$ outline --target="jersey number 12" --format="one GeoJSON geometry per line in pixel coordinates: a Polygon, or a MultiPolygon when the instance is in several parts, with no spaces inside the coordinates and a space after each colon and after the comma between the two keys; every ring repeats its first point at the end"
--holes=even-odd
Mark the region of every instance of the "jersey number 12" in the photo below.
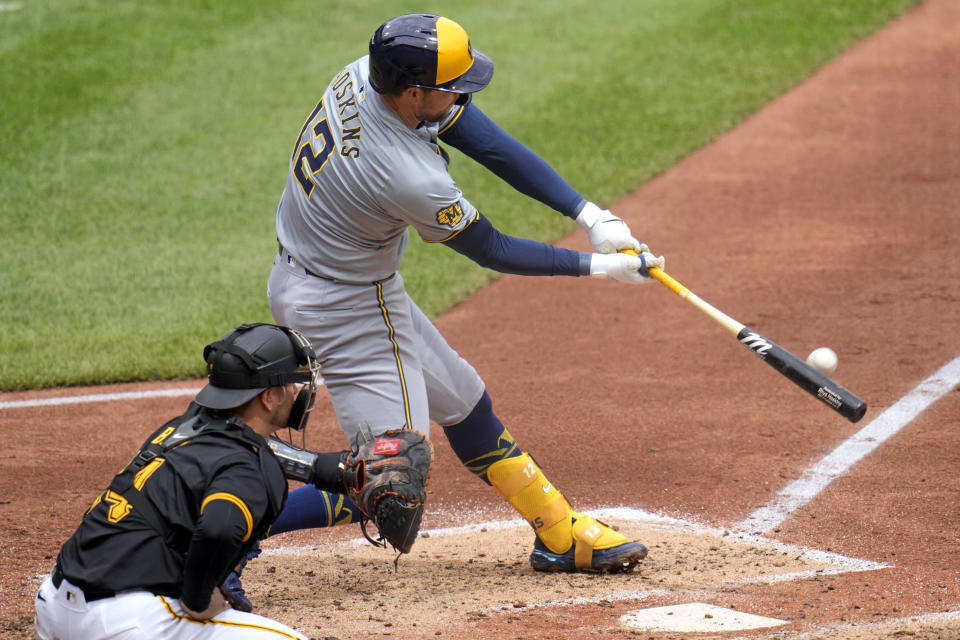
{"type": "Polygon", "coordinates": [[[294,151],[293,160],[293,172],[306,197],[310,197],[315,186],[312,176],[321,171],[334,147],[334,143],[329,124],[325,116],[310,128],[313,135],[305,139],[305,134],[311,121],[324,109],[322,100],[308,119],[302,130],[294,151]]]}

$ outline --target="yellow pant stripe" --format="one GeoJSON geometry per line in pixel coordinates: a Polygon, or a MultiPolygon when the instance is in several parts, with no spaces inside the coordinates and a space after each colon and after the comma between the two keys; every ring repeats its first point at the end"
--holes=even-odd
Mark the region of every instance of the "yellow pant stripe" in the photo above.
{"type": "Polygon", "coordinates": [[[248,628],[273,633],[280,637],[295,640],[299,640],[304,637],[298,634],[294,635],[283,630],[259,624],[245,623],[214,619],[202,620],[196,620],[187,616],[179,614],[174,610],[169,600],[163,596],[157,596],[163,603],[169,613],[175,620],[202,625],[220,626],[240,628],[248,628]]]}
{"type": "Polygon", "coordinates": [[[409,429],[413,429],[414,425],[412,423],[410,405],[403,366],[399,351],[399,346],[395,338],[395,334],[383,296],[383,289],[381,281],[376,283],[378,299],[384,321],[388,330],[389,339],[393,347],[394,357],[396,361],[406,422],[404,426],[409,429]]]}
{"type": "Polygon", "coordinates": [[[201,514],[206,506],[211,502],[217,500],[224,500],[229,502],[238,507],[244,517],[246,524],[246,533],[243,539],[244,543],[248,540],[252,534],[253,528],[253,519],[248,507],[242,500],[235,495],[223,492],[217,492],[206,497],[201,504],[201,514]]]}

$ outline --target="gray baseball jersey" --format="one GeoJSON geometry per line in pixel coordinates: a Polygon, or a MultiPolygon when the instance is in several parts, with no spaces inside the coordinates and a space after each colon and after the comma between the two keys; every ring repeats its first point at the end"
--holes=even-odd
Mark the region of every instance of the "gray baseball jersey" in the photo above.
{"type": "MultiPolygon", "coordinates": [[[[426,242],[438,242],[449,238],[476,216],[476,210],[464,196],[447,171],[447,162],[436,143],[438,130],[444,123],[429,123],[413,130],[387,108],[368,84],[368,58],[364,56],[346,67],[328,86],[320,103],[305,123],[291,158],[291,171],[277,211],[277,234],[279,242],[311,272],[347,282],[373,282],[387,277],[398,269],[411,225],[426,242]]],[[[447,118],[457,112],[454,106],[447,118]]]]}
{"type": "MultiPolygon", "coordinates": [[[[364,56],[336,75],[304,125],[292,155],[289,175],[276,215],[277,236],[281,246],[267,286],[271,310],[277,323],[301,330],[312,341],[337,418],[349,440],[360,428],[377,434],[391,428],[410,427],[428,434],[431,419],[444,426],[462,421],[481,398],[485,386],[476,371],[449,346],[431,322],[407,294],[398,270],[411,225],[426,242],[444,241],[465,228],[478,215],[449,175],[445,158],[436,143],[437,133],[446,122],[425,124],[414,130],[387,108],[368,82],[368,60],[364,56]]],[[[445,118],[455,118],[456,107],[445,118]]]]}

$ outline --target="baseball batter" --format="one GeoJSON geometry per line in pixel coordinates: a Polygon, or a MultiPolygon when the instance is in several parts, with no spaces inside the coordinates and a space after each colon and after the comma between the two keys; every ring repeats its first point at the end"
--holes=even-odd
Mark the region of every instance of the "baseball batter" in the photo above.
{"type": "MultiPolygon", "coordinates": [[[[336,74],[301,129],[291,154],[288,178],[275,216],[279,250],[269,279],[268,298],[276,321],[306,333],[316,348],[324,380],[341,427],[351,442],[360,430],[376,434],[399,427],[428,432],[431,419],[440,425],[453,450],[467,468],[499,493],[530,523],[536,534],[530,561],[536,571],[628,571],[647,554],[645,546],[576,511],[499,420],[480,376],[445,340],[407,293],[398,271],[411,227],[424,241],[443,244],[484,266],[501,272],[534,276],[593,276],[636,284],[649,281],[647,269],[664,263],[636,240],[623,220],[587,201],[538,156],[501,129],[478,108],[470,97],[490,82],[494,67],[489,57],[472,48],[466,31],[451,19],[427,14],[408,14],[386,21],[372,36],[368,53],[336,74]],[[449,173],[450,160],[441,143],[457,148],[524,193],[573,218],[587,233],[597,253],[581,253],[503,234],[463,194],[449,173]],[[630,248],[640,255],[616,253],[630,248]]],[[[297,501],[305,527],[311,520],[308,497],[297,501]]]]}
{"type": "MultiPolygon", "coordinates": [[[[138,639],[198,640],[231,639],[267,640],[306,639],[303,635],[276,621],[230,607],[218,586],[233,566],[269,528],[282,509],[288,492],[284,469],[266,441],[277,429],[304,428],[320,381],[313,350],[302,334],[272,325],[243,325],[205,349],[210,381],[182,415],[167,422],[148,437],[133,458],[89,508],[77,530],[62,547],[51,575],[42,583],[35,600],[35,631],[41,640],[138,639]]],[[[340,478],[339,454],[317,454],[317,472],[325,477],[340,478]]]]}

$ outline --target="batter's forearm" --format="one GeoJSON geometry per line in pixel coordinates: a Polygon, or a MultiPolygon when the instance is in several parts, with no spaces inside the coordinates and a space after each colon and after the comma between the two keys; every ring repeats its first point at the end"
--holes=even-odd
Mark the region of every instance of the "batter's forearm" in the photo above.
{"type": "Polygon", "coordinates": [[[482,266],[503,273],[534,276],[548,276],[561,275],[572,276],[589,275],[591,255],[501,233],[479,212],[477,221],[444,243],[482,266]]]}

